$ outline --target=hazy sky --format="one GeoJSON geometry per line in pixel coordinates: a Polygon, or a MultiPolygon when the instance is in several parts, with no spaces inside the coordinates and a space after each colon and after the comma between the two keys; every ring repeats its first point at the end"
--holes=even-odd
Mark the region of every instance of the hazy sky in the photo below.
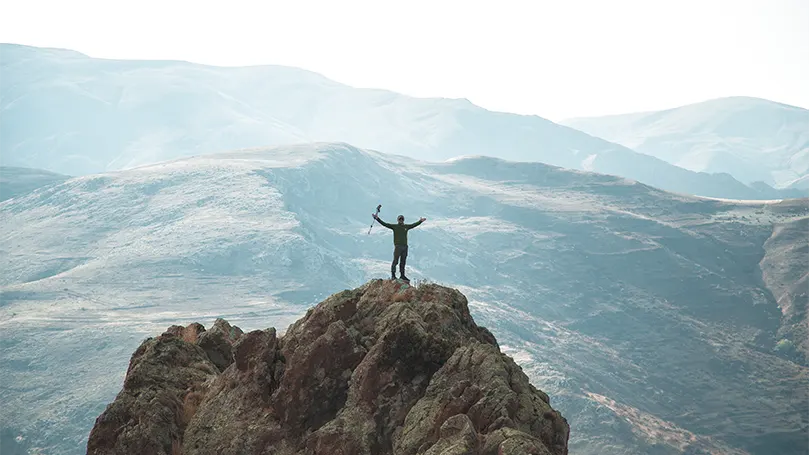
{"type": "Polygon", "coordinates": [[[415,96],[464,97],[489,109],[537,115],[552,119],[668,108],[718,97],[737,95],[757,96],[809,108],[809,0],[637,0],[481,1],[413,0],[396,2],[339,0],[219,1],[141,0],[130,2],[75,0],[28,0],[3,2],[0,20],[0,42],[74,49],[94,57],[144,59],[177,59],[216,65],[282,64],[310,69],[352,86],[384,88],[415,96]]]}

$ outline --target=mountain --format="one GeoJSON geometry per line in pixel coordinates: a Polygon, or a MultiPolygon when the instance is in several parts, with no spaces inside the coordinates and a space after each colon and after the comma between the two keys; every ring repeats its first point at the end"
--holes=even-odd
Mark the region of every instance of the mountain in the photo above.
{"type": "Polygon", "coordinates": [[[35,169],[4,166],[0,166],[0,201],[14,197],[18,197],[32,191],[37,188],[48,185],[65,181],[69,176],[59,174],[39,169],[35,169]]]}
{"type": "Polygon", "coordinates": [[[809,174],[808,174],[800,178],[794,180],[789,183],[788,189],[797,191],[801,191],[805,192],[809,191],[809,174]]]}
{"type": "Polygon", "coordinates": [[[699,174],[535,116],[526,116],[488,111],[462,99],[426,99],[409,97],[383,90],[353,88],[301,69],[276,66],[226,68],[171,61],[131,61],[96,59],[71,51],[0,44],[0,67],[5,82],[0,86],[0,149],[8,165],[42,168],[75,176],[117,170],[184,157],[243,148],[293,144],[315,141],[337,141],[418,159],[438,162],[459,156],[482,155],[517,161],[542,162],[557,166],[618,175],[674,192],[738,199],[765,199],[770,197],[725,175],[699,174]]]}
{"type": "Polygon", "coordinates": [[[338,289],[352,289],[389,274],[393,248],[390,230],[372,223],[371,214],[380,202],[382,220],[428,218],[409,234],[408,275],[416,285],[425,279],[461,291],[468,299],[470,315],[495,336],[502,352],[516,360],[536,387],[546,392],[570,424],[569,452],[579,454],[803,454],[809,429],[806,346],[800,342],[807,315],[805,236],[799,235],[809,216],[809,199],[775,202],[722,201],[674,194],[618,177],[486,157],[466,157],[435,164],[339,144],[323,143],[205,155],[126,170],[73,178],[0,203],[0,269],[0,403],[0,434],[12,434],[20,447],[66,454],[83,453],[94,421],[122,388],[127,360],[143,341],[171,325],[211,324],[219,317],[247,332],[289,325],[338,289]]]}
{"type": "Polygon", "coordinates": [[[174,325],[161,335],[144,341],[132,355],[122,391],[97,419],[89,437],[87,454],[100,455],[143,453],[187,455],[265,453],[284,455],[304,454],[465,454],[472,455],[541,453],[551,455],[567,455],[570,428],[563,416],[551,407],[548,395],[536,389],[512,358],[502,353],[492,333],[474,323],[465,297],[456,290],[432,284],[413,287],[393,281],[373,280],[358,288],[337,293],[312,308],[279,338],[274,327],[247,333],[219,318],[210,331],[197,322],[185,327],[174,325]]]}
{"type": "Polygon", "coordinates": [[[593,135],[696,172],[726,173],[747,184],[759,181],[778,188],[787,188],[793,181],[809,176],[809,110],[798,107],[750,97],[730,97],[659,111],[600,117],[571,119],[561,123],[593,135]]]}

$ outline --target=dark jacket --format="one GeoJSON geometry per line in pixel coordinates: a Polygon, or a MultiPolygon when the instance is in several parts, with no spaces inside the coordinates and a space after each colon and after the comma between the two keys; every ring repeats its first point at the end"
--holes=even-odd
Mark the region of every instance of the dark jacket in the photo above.
{"type": "Polygon", "coordinates": [[[420,225],[423,221],[418,221],[414,223],[410,224],[399,223],[393,224],[387,223],[378,218],[375,219],[382,225],[392,230],[394,234],[394,245],[399,246],[407,246],[407,231],[416,227],[420,225]]]}

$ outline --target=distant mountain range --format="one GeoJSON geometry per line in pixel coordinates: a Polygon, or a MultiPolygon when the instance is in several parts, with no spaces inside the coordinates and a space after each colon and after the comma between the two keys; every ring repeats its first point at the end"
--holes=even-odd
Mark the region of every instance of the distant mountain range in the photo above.
{"type": "Polygon", "coordinates": [[[134,61],[95,59],[73,51],[1,44],[0,63],[4,83],[0,84],[0,149],[4,165],[42,169],[70,175],[82,175],[129,168],[182,157],[242,148],[322,141],[342,141],[365,148],[436,162],[460,156],[489,156],[516,161],[540,162],[562,167],[617,175],[677,193],[736,199],[770,199],[808,195],[809,190],[785,192],[761,185],[752,187],[739,182],[729,174],[698,173],[678,167],[662,160],[538,117],[488,111],[463,99],[427,99],[408,97],[390,91],[352,88],[305,70],[276,66],[223,68],[173,61],[134,61]]]}
{"type": "Polygon", "coordinates": [[[68,180],[69,176],[55,173],[39,169],[21,168],[17,167],[0,166],[0,201],[25,194],[43,186],[68,180]]]}
{"type": "Polygon", "coordinates": [[[376,224],[369,234],[373,209],[381,203],[383,220],[428,218],[411,233],[408,275],[415,281],[426,279],[462,290],[476,321],[494,333],[503,350],[518,362],[534,384],[552,397],[551,405],[569,419],[571,454],[664,455],[709,453],[741,455],[804,455],[809,418],[807,403],[806,285],[809,265],[805,235],[809,218],[809,201],[732,202],[677,195],[619,177],[487,157],[468,157],[435,164],[338,144],[323,143],[205,155],[51,183],[0,202],[0,420],[3,453],[84,454],[90,427],[120,389],[130,356],[143,339],[174,325],[198,321],[208,326],[219,316],[245,329],[284,328],[330,294],[388,275],[393,246],[390,231],[376,224]]]}
{"type": "Polygon", "coordinates": [[[728,97],[661,111],[567,120],[564,124],[612,142],[619,143],[636,151],[662,159],[672,164],[697,172],[726,173],[746,184],[758,182],[778,188],[809,189],[806,180],[809,175],[809,110],[798,107],[751,97],[728,97]]]}

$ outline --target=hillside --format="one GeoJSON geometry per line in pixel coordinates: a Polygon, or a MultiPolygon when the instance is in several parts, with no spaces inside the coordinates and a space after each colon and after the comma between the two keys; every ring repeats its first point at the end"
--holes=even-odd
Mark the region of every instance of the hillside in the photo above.
{"type": "Polygon", "coordinates": [[[65,181],[70,177],[39,169],[34,169],[5,166],[0,166],[0,201],[26,194],[37,188],[48,185],[65,181]]]}
{"type": "Polygon", "coordinates": [[[806,351],[783,351],[784,338],[800,348],[800,331],[806,322],[807,295],[799,291],[807,268],[800,232],[776,227],[802,225],[809,215],[809,199],[782,203],[732,202],[675,195],[616,177],[480,156],[430,164],[335,143],[238,151],[178,160],[125,171],[73,178],[0,203],[0,252],[0,365],[1,434],[11,435],[21,448],[39,447],[65,454],[82,454],[93,422],[120,390],[128,359],[142,340],[172,325],[223,318],[247,331],[289,325],[337,289],[352,289],[389,273],[392,244],[390,232],[378,225],[368,234],[373,209],[382,202],[382,219],[393,220],[402,212],[408,222],[424,215],[429,220],[412,232],[408,274],[414,280],[428,279],[460,290],[468,298],[471,315],[494,334],[502,350],[520,364],[534,385],[548,393],[571,426],[570,450],[578,454],[683,454],[700,450],[738,454],[802,454],[809,420],[806,407],[806,351]]]}
{"type": "MultiPolygon", "coordinates": [[[[762,99],[746,97],[732,97],[712,100],[661,111],[568,120],[564,124],[612,142],[619,143],[636,151],[662,159],[670,163],[696,172],[727,173],[744,183],[763,182],[777,188],[788,188],[793,182],[809,175],[809,110],[762,99]]],[[[798,185],[792,188],[807,190],[798,185]]]]}
{"type": "Polygon", "coordinates": [[[373,280],[358,288],[337,293],[310,309],[280,337],[274,328],[245,332],[218,318],[210,330],[198,323],[171,327],[161,335],[144,340],[132,356],[122,391],[97,419],[88,441],[87,454],[96,455],[150,453],[238,455],[246,453],[303,454],[421,454],[516,455],[532,453],[567,455],[570,429],[564,417],[551,407],[548,395],[534,387],[516,363],[501,352],[493,334],[473,321],[466,298],[459,291],[432,284],[414,288],[394,281],[373,280]]]}
{"type": "Polygon", "coordinates": [[[0,85],[0,148],[6,165],[40,168],[76,176],[125,169],[177,158],[250,147],[260,147],[316,141],[336,141],[437,163],[453,157],[472,155],[491,156],[515,161],[542,162],[557,166],[617,175],[674,192],[739,199],[768,199],[772,197],[727,176],[693,172],[538,117],[488,111],[462,99],[425,99],[408,97],[388,91],[353,88],[301,69],[275,66],[239,67],[214,67],[174,61],[130,61],[94,59],[72,51],[0,44],[0,62],[4,83],[0,85]]]}

